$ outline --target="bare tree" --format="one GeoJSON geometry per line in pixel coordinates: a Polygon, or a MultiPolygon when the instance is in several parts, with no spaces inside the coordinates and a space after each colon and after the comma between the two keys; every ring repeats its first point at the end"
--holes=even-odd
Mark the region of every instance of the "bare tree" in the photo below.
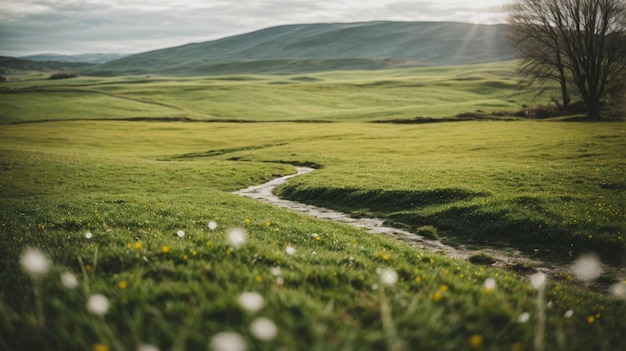
{"type": "Polygon", "coordinates": [[[555,80],[560,85],[562,100],[562,107],[567,108],[571,100],[567,86],[567,78],[560,47],[561,45],[558,31],[553,25],[554,21],[546,0],[531,0],[527,1],[515,1],[507,7],[508,19],[511,30],[510,39],[522,60],[520,70],[525,80],[530,85],[538,83],[542,86],[555,80]]]}
{"type": "Polygon", "coordinates": [[[626,77],[626,1],[622,0],[514,0],[507,8],[509,22],[512,29],[511,41],[522,58],[522,71],[527,79],[531,81],[539,79],[540,82],[557,81],[561,87],[563,106],[569,104],[568,81],[572,84],[586,106],[589,118],[599,118],[603,101],[618,90],[623,88],[623,81],[626,77]]]}

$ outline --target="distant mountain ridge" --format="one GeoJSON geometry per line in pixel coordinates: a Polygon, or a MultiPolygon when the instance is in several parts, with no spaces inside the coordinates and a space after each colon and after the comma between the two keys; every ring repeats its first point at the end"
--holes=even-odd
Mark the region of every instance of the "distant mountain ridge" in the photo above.
{"type": "Polygon", "coordinates": [[[46,54],[41,54],[19,57],[21,59],[33,61],[44,62],[50,61],[57,62],[87,63],[96,64],[100,64],[108,62],[122,58],[129,55],[120,54],[106,53],[91,53],[71,55],[67,55],[53,54],[50,53],[46,54]]]}
{"type": "Polygon", "coordinates": [[[14,71],[38,71],[47,72],[70,71],[78,71],[83,70],[87,67],[93,66],[93,64],[81,62],[76,62],[42,61],[38,61],[9,57],[0,56],[0,73],[8,73],[14,71]]]}
{"type": "Polygon", "coordinates": [[[374,22],[316,24],[299,24],[278,26],[216,40],[163,49],[132,55],[103,64],[86,68],[84,73],[102,75],[133,74],[147,74],[151,73],[182,75],[252,73],[297,73],[326,70],[349,69],[376,69],[424,65],[455,65],[501,61],[515,59],[515,52],[506,39],[509,28],[505,25],[485,25],[451,22],[400,22],[378,21],[374,22]]]}

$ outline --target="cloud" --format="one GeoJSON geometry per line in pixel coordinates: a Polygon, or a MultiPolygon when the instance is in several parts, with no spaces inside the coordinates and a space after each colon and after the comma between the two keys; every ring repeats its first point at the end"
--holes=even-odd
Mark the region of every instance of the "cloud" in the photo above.
{"type": "Polygon", "coordinates": [[[480,1],[479,5],[467,5],[467,1],[345,0],[252,0],[248,1],[228,0],[130,0],[0,0],[0,55],[17,56],[44,52],[65,53],[107,52],[132,53],[216,39],[278,25],[301,23],[356,22],[376,20],[417,21],[497,21],[501,16],[495,9],[499,10],[504,0],[480,1]]]}

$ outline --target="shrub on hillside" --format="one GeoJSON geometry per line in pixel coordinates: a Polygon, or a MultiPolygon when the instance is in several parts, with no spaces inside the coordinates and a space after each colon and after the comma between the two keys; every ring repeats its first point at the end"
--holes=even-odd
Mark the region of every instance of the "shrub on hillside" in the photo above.
{"type": "Polygon", "coordinates": [[[422,226],[418,228],[417,227],[416,234],[417,234],[422,236],[428,239],[437,239],[439,238],[436,227],[429,225],[425,225],[427,226],[422,226]]]}
{"type": "Polygon", "coordinates": [[[553,106],[539,105],[532,107],[528,107],[514,113],[515,116],[520,117],[524,117],[541,119],[555,117],[583,114],[587,112],[584,104],[581,100],[568,105],[568,107],[564,109],[564,108],[557,106],[553,106]]]}
{"type": "Polygon", "coordinates": [[[80,76],[76,73],[72,72],[61,72],[53,74],[49,77],[50,80],[59,79],[65,79],[74,78],[80,76]]]}
{"type": "Polygon", "coordinates": [[[482,253],[471,256],[469,259],[470,262],[475,264],[484,265],[488,265],[486,266],[492,265],[496,262],[495,258],[488,254],[482,253]]]}

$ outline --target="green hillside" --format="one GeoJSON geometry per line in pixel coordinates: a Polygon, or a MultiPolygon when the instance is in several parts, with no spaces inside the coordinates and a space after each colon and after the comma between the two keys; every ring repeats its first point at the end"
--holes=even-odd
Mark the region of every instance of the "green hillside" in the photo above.
{"type": "Polygon", "coordinates": [[[386,22],[379,22],[287,25],[269,28],[249,33],[201,43],[196,43],[133,55],[98,66],[86,69],[85,73],[98,75],[141,74],[153,73],[183,75],[254,73],[291,73],[346,69],[375,69],[424,65],[454,65],[501,61],[515,58],[515,53],[506,40],[507,27],[503,25],[484,25],[444,22],[386,22]]]}
{"type": "Polygon", "coordinates": [[[511,114],[527,105],[533,105],[550,99],[546,95],[537,97],[535,93],[519,90],[514,61],[497,63],[457,66],[408,68],[389,70],[347,70],[288,75],[233,75],[184,77],[146,76],[89,77],[84,76],[66,80],[50,80],[43,74],[17,74],[7,76],[10,81],[0,86],[0,123],[13,123],[48,120],[89,119],[184,118],[201,121],[234,120],[259,121],[309,121],[313,120],[336,121],[371,121],[398,119],[411,119],[418,116],[439,117],[452,117],[462,113],[481,111],[486,114],[511,114]]]}

